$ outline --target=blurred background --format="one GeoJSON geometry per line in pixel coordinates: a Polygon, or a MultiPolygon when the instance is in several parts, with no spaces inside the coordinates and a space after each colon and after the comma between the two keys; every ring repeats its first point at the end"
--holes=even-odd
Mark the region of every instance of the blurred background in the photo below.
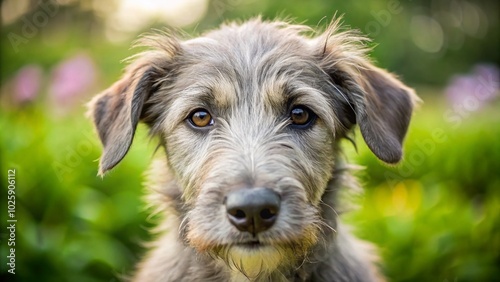
{"type": "Polygon", "coordinates": [[[267,19],[287,17],[313,27],[325,27],[335,13],[344,15],[345,25],[358,29],[373,39],[374,50],[371,55],[381,66],[397,74],[420,95],[424,102],[414,116],[405,146],[405,160],[397,167],[385,166],[371,154],[357,133],[358,152],[345,143],[349,161],[369,167],[357,174],[366,191],[357,200],[360,206],[345,216],[345,220],[353,225],[358,236],[379,245],[384,264],[383,269],[391,281],[500,281],[500,192],[499,1],[429,0],[421,1],[399,0],[358,1],[238,0],[116,0],[112,1],[82,0],[37,1],[33,0],[1,0],[1,90],[0,101],[1,217],[2,227],[7,221],[7,170],[16,169],[16,275],[9,274],[6,262],[8,229],[1,228],[1,281],[118,281],[129,272],[144,252],[140,244],[151,239],[148,230],[153,224],[141,200],[143,175],[153,156],[156,143],[148,140],[146,127],[140,127],[131,150],[123,162],[103,179],[96,176],[100,145],[89,120],[84,118],[85,104],[90,98],[119,78],[125,65],[122,60],[138,51],[129,47],[138,34],[167,26],[184,30],[189,35],[195,36],[228,20],[249,18],[260,14],[267,19]]]}

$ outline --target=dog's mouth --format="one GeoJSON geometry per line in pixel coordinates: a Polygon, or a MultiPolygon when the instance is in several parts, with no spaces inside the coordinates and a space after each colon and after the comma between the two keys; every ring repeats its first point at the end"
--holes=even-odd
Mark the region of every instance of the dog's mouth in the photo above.
{"type": "Polygon", "coordinates": [[[252,241],[243,242],[235,244],[236,246],[248,249],[257,249],[265,246],[266,244],[258,240],[250,240],[252,241]]]}

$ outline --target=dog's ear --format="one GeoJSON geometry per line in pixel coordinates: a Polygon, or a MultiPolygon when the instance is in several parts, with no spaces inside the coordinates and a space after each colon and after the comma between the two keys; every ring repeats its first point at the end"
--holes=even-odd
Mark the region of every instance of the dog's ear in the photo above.
{"type": "Polygon", "coordinates": [[[354,106],[356,119],[363,137],[368,146],[378,158],[387,163],[396,163],[400,161],[402,157],[402,144],[408,128],[414,105],[417,100],[416,96],[413,91],[389,73],[370,64],[370,65],[361,66],[357,78],[359,85],[363,91],[364,97],[363,101],[354,102],[354,106]]]}
{"type": "Polygon", "coordinates": [[[336,19],[324,33],[315,40],[321,60],[321,67],[331,78],[337,92],[336,95],[342,95],[345,103],[344,114],[348,117],[341,117],[341,120],[348,120],[347,127],[355,123],[359,125],[362,136],[370,149],[378,158],[387,163],[398,163],[402,157],[402,144],[408,128],[414,105],[419,101],[413,90],[406,86],[391,74],[373,65],[366,57],[367,48],[364,43],[368,40],[360,35],[355,31],[347,31],[339,32],[340,19],[336,19]]]}
{"type": "Polygon", "coordinates": [[[111,169],[121,161],[128,151],[131,145],[136,128],[141,115],[142,109],[145,101],[151,94],[155,78],[157,75],[152,67],[142,64],[138,65],[131,65],[121,79],[93,99],[90,103],[90,115],[94,123],[103,147],[103,151],[99,165],[99,174],[102,174],[111,169]]]}
{"type": "Polygon", "coordinates": [[[171,52],[149,51],[135,57],[135,61],[130,64],[121,79],[90,101],[88,114],[93,121],[103,146],[103,151],[99,165],[99,174],[101,175],[115,166],[122,160],[130,148],[138,122],[142,119],[145,111],[144,106],[149,97],[155,92],[159,85],[159,81],[167,75],[169,71],[169,64],[172,57],[171,52]]]}

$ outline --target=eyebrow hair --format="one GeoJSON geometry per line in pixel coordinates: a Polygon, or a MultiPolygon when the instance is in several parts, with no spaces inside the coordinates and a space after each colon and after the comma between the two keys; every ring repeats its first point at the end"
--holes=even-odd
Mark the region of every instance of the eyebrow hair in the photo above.
{"type": "Polygon", "coordinates": [[[203,108],[209,111],[213,115],[221,114],[219,112],[231,106],[236,98],[235,94],[229,92],[226,86],[225,92],[221,85],[227,86],[231,84],[218,78],[212,83],[206,84],[196,83],[176,93],[176,99],[173,99],[169,110],[165,115],[165,119],[169,120],[166,126],[166,130],[171,130],[185,119],[186,119],[191,112],[197,108],[203,108]]]}

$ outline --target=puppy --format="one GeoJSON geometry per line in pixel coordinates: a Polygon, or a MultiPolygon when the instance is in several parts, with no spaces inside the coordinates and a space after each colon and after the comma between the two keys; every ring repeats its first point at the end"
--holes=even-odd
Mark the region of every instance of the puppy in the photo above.
{"type": "Polygon", "coordinates": [[[159,236],[144,259],[138,265],[133,280],[142,282],[179,281],[369,281],[384,280],[375,267],[376,257],[371,246],[354,238],[346,227],[341,224],[337,211],[342,203],[340,193],[355,186],[341,157],[340,140],[349,137],[357,124],[367,145],[378,158],[387,163],[397,163],[402,157],[402,145],[417,98],[413,91],[388,72],[374,66],[366,56],[368,40],[355,31],[340,30],[340,19],[335,20],[324,32],[311,36],[311,28],[284,22],[254,19],[241,24],[231,23],[193,39],[182,40],[173,35],[164,33],[143,38],[141,43],[150,49],[135,56],[121,79],[91,101],[90,112],[104,149],[98,169],[101,175],[114,167],[123,159],[132,143],[135,130],[140,121],[148,125],[153,136],[157,136],[166,154],[162,161],[154,163],[151,174],[152,201],[165,216],[160,226],[159,236]]]}

